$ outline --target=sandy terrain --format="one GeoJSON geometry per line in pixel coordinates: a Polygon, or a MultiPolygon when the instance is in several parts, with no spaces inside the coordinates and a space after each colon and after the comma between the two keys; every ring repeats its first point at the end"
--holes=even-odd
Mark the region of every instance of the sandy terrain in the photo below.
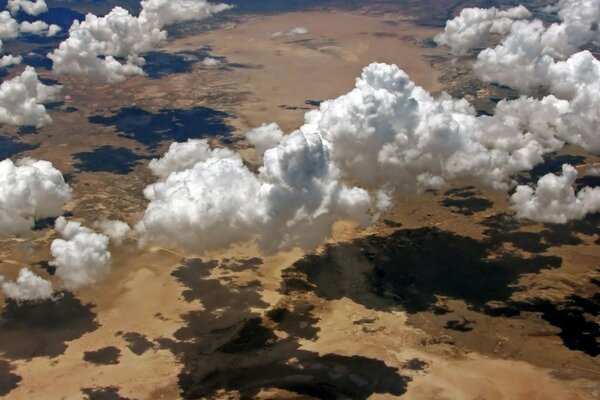
{"type": "MultiPolygon", "coordinates": [[[[472,202],[462,209],[441,204],[450,194],[398,195],[397,205],[381,222],[365,230],[340,222],[332,239],[317,251],[317,272],[292,265],[307,255],[299,250],[265,257],[249,244],[202,256],[202,262],[179,249],[139,248],[133,238],[113,248],[113,274],[98,287],[77,292],[72,314],[60,317],[74,321],[72,325],[31,326],[0,323],[0,349],[21,380],[8,396],[12,399],[84,399],[82,388],[96,388],[96,394],[134,399],[174,399],[180,397],[183,371],[189,399],[197,389],[213,398],[235,398],[240,390],[265,398],[303,398],[271,375],[289,367],[288,384],[304,373],[308,382],[323,364],[332,387],[354,387],[356,398],[457,399],[515,400],[544,399],[600,399],[600,358],[566,347],[558,334],[560,330],[532,311],[515,318],[490,316],[471,297],[432,292],[448,312],[439,315],[430,308],[409,313],[385,296],[378,296],[367,279],[374,265],[365,257],[366,237],[373,235],[384,238],[401,230],[435,229],[459,243],[481,243],[489,236],[497,240],[490,253],[514,252],[520,261],[542,256],[562,258],[560,267],[519,274],[499,283],[521,287],[502,299],[508,303],[543,297],[559,303],[575,293],[593,295],[597,289],[589,282],[598,276],[599,255],[596,232],[567,231],[582,242],[575,246],[556,240],[538,253],[523,250],[506,235],[486,233],[485,220],[507,211],[506,195],[484,189],[466,197],[491,201],[467,215],[472,202]],[[449,320],[466,318],[475,329],[462,331],[447,328],[449,320]],[[245,382],[238,373],[241,365],[253,372],[253,382],[245,382]],[[337,280],[329,277],[337,264],[344,267],[337,280]],[[361,365],[348,373],[343,366],[361,365]],[[293,281],[302,288],[289,290],[293,281]]],[[[412,79],[432,92],[444,89],[438,79],[445,70],[433,68],[427,58],[444,52],[420,45],[437,31],[417,26],[401,15],[366,16],[356,12],[304,12],[252,18],[209,32],[174,40],[164,50],[174,54],[210,46],[210,56],[223,57],[223,68],[195,65],[190,72],[153,79],[138,76],[116,86],[91,84],[83,78],[61,77],[66,106],[78,107],[75,113],[50,112],[56,122],[23,140],[40,146],[26,155],[52,160],[63,172],[73,174],[74,201],[66,207],[78,219],[90,223],[97,219],[118,218],[134,223],[145,208],[141,189],[152,180],[143,158],[128,175],[78,171],[73,154],[105,145],[127,148],[144,157],[161,153],[169,140],[150,150],[134,140],[116,136],[114,127],[90,123],[87,117],[112,114],[122,107],[138,106],[152,112],[204,106],[228,113],[234,136],[265,122],[278,122],[287,132],[299,126],[309,105],[306,100],[320,101],[348,92],[363,66],[374,61],[395,63],[407,71],[412,79]],[[271,38],[273,32],[289,30],[299,25],[308,28],[308,35],[271,38]]],[[[7,275],[15,275],[20,267],[48,260],[52,230],[37,231],[30,240],[0,242],[0,264],[7,275]]],[[[243,140],[234,144],[252,162],[256,158],[243,140]]],[[[522,228],[537,235],[546,228],[533,225],[522,228]]],[[[457,182],[458,187],[468,186],[470,182],[457,182]]],[[[477,278],[464,286],[480,284],[477,278]]],[[[93,400],[94,390],[86,392],[93,400]]]]}

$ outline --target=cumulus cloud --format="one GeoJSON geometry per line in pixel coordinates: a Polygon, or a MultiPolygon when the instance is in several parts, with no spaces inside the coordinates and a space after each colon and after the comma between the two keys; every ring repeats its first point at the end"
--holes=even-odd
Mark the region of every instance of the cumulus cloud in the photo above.
{"type": "MultiPolygon", "coordinates": [[[[264,251],[316,246],[330,233],[333,223],[342,219],[352,219],[364,223],[369,221],[368,213],[390,207],[393,190],[420,190],[443,187],[458,179],[473,179],[497,189],[507,190],[514,185],[513,175],[532,169],[547,153],[559,150],[564,144],[563,136],[572,112],[569,103],[554,97],[539,100],[527,97],[500,102],[494,116],[479,116],[467,101],[452,98],[446,94],[435,97],[411,81],[407,75],[395,65],[374,63],[366,67],[352,91],[335,99],[323,102],[318,110],[307,112],[304,126],[286,137],[275,124],[264,125],[246,135],[264,158],[257,175],[248,169],[239,155],[225,149],[210,149],[205,141],[190,140],[186,143],[174,144],[163,158],[151,161],[150,168],[160,179],[144,191],[149,203],[143,219],[135,228],[145,240],[171,245],[181,245],[195,253],[226,246],[236,242],[256,240],[264,251]],[[365,189],[349,186],[342,182],[351,182],[365,189]]],[[[586,194],[587,204],[591,204],[592,195],[586,194]]]]}
{"type": "Polygon", "coordinates": [[[36,16],[43,13],[47,12],[48,8],[45,0],[34,0],[36,1],[28,0],[8,0],[7,8],[13,15],[17,13],[21,10],[26,13],[30,15],[36,16]]]}
{"type": "Polygon", "coordinates": [[[0,162],[0,236],[19,235],[27,234],[34,225],[34,219],[52,217],[62,214],[62,206],[71,199],[71,191],[60,172],[49,161],[37,161],[33,159],[27,158],[14,163],[9,159],[0,162]]]}
{"type": "Polygon", "coordinates": [[[103,234],[99,234],[77,222],[68,221],[63,217],[59,217],[55,223],[55,228],[61,235],[63,239],[56,239],[52,242],[50,250],[54,259],[49,264],[56,267],[56,275],[61,281],[62,285],[65,289],[73,291],[83,287],[92,286],[101,281],[110,271],[111,254],[108,250],[109,237],[103,234]]]}
{"type": "Polygon", "coordinates": [[[308,34],[309,32],[308,28],[302,27],[296,27],[286,32],[280,31],[274,32],[270,34],[271,39],[272,38],[277,38],[285,36],[286,37],[290,37],[308,34]]]}
{"type": "Polygon", "coordinates": [[[348,187],[340,181],[340,172],[330,160],[328,151],[319,135],[297,131],[282,139],[279,145],[266,151],[263,164],[257,175],[248,169],[239,155],[219,149],[206,151],[206,142],[202,140],[172,147],[162,160],[155,161],[154,171],[162,178],[143,192],[150,202],[143,219],[136,228],[145,240],[171,245],[180,245],[199,254],[207,250],[228,246],[236,242],[256,241],[264,251],[271,252],[296,246],[310,248],[316,246],[329,234],[335,221],[348,218],[366,224],[371,200],[367,192],[361,189],[348,187]],[[200,149],[193,165],[187,161],[192,144],[200,149]],[[157,170],[158,165],[169,166],[157,170]]]}
{"type": "Polygon", "coordinates": [[[5,123],[15,125],[27,125],[39,127],[51,122],[52,120],[43,104],[55,100],[60,90],[60,86],[48,86],[41,83],[34,68],[28,66],[21,74],[9,80],[4,81],[0,86],[0,123],[5,123]]]}
{"type": "Polygon", "coordinates": [[[277,146],[281,141],[283,137],[283,132],[276,123],[271,123],[269,124],[264,124],[246,133],[247,140],[255,147],[257,155],[261,159],[266,151],[277,146]]]}
{"type": "Polygon", "coordinates": [[[19,25],[17,21],[12,17],[8,11],[2,11],[0,14],[0,40],[11,39],[16,38],[19,34],[19,25]]]}
{"type": "Polygon", "coordinates": [[[548,174],[539,179],[536,188],[523,185],[517,187],[515,192],[511,197],[512,208],[516,211],[517,217],[526,218],[538,222],[562,224],[575,219],[581,219],[588,214],[600,211],[600,188],[585,187],[576,194],[573,186],[578,175],[577,171],[573,166],[566,164],[562,168],[562,175],[548,174]]]}
{"type": "Polygon", "coordinates": [[[220,61],[214,58],[211,57],[207,57],[203,59],[202,64],[209,67],[218,66],[220,63],[220,61]]]}
{"type": "Polygon", "coordinates": [[[103,234],[107,236],[113,241],[117,244],[121,244],[125,237],[130,234],[131,230],[130,226],[126,222],[115,220],[108,221],[98,221],[94,223],[94,227],[100,230],[103,234]]]}
{"type": "Polygon", "coordinates": [[[17,65],[22,63],[23,59],[21,56],[5,55],[0,58],[0,68],[5,68],[10,66],[17,65]]]}
{"type": "Polygon", "coordinates": [[[453,19],[448,21],[444,30],[434,38],[437,44],[448,46],[452,54],[457,55],[462,55],[467,53],[471,49],[480,47],[486,44],[489,39],[491,34],[501,35],[503,36],[509,33],[514,22],[520,20],[529,18],[531,14],[524,6],[523,5],[505,10],[500,10],[496,8],[483,9],[481,8],[466,8],[461,11],[460,15],[453,19]]]}
{"type": "Polygon", "coordinates": [[[163,27],[176,22],[203,19],[231,7],[224,4],[211,4],[204,0],[145,0],[141,2],[142,10],[137,18],[121,7],[115,7],[110,13],[101,17],[88,13],[84,21],[75,21],[69,31],[69,36],[58,48],[47,56],[53,61],[53,67],[56,72],[85,75],[97,81],[114,82],[122,81],[127,76],[144,74],[142,67],[144,60],[140,55],[154,48],[166,40],[167,34],[163,27]]]}
{"type": "Polygon", "coordinates": [[[36,275],[26,268],[20,270],[18,277],[15,282],[6,280],[4,277],[0,276],[0,285],[3,294],[6,298],[11,299],[19,303],[30,301],[39,301],[51,299],[53,296],[53,288],[51,282],[48,281],[36,275]]]}
{"type": "Polygon", "coordinates": [[[50,25],[43,21],[38,20],[33,22],[25,21],[22,22],[19,27],[21,33],[37,34],[40,35],[42,34],[48,37],[52,37],[61,31],[60,26],[53,24],[50,25]]]}

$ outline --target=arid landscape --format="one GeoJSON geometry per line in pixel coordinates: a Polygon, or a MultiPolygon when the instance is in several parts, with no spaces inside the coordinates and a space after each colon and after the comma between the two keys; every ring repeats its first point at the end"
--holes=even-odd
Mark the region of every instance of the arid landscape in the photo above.
{"type": "MultiPolygon", "coordinates": [[[[0,239],[0,268],[4,277],[13,280],[24,266],[58,287],[52,300],[24,302],[0,298],[0,396],[12,399],[347,399],[472,400],[600,399],[600,226],[597,212],[563,224],[539,223],[516,217],[506,190],[493,190],[475,178],[459,177],[443,187],[423,191],[395,190],[392,205],[367,227],[343,218],[334,222],[331,235],[316,249],[291,248],[269,253],[253,242],[235,241],[230,247],[197,253],[184,246],[146,241],[133,232],[110,244],[111,272],[101,282],[76,290],[61,290],[49,246],[58,237],[53,218],[38,219],[30,234],[0,239]]],[[[373,62],[396,64],[417,84],[436,96],[444,91],[473,103],[478,115],[492,114],[499,99],[517,97],[516,90],[479,79],[471,70],[475,58],[470,55],[455,57],[432,40],[462,8],[514,5],[487,1],[377,2],[326,2],[261,10],[246,3],[202,22],[186,22],[169,27],[169,40],[144,55],[146,76],[132,76],[113,84],[36,66],[41,79],[61,84],[60,101],[46,105],[53,123],[31,128],[2,124],[0,154],[13,160],[28,157],[49,161],[63,174],[73,193],[62,214],[91,228],[95,221],[120,220],[134,227],[144,216],[148,202],[143,190],[156,181],[148,164],[166,153],[171,143],[204,138],[214,147],[235,150],[251,172],[260,170],[261,158],[244,134],[264,123],[276,122],[286,134],[304,125],[306,113],[352,90],[364,67],[373,62]],[[300,26],[307,32],[288,33],[300,26]]],[[[563,163],[573,164],[581,174],[574,186],[598,186],[597,176],[583,176],[586,169],[600,165],[600,158],[577,144],[544,155],[544,162],[516,177],[521,184],[533,183],[548,173],[560,173],[563,163]]],[[[102,15],[118,4],[139,12],[137,1],[80,2],[48,0],[49,6],[102,15]]],[[[37,44],[4,42],[4,51],[16,52],[37,44]]],[[[536,16],[542,5],[532,1],[527,5],[536,16]]],[[[19,66],[9,69],[7,79],[24,70],[19,66]]]]}

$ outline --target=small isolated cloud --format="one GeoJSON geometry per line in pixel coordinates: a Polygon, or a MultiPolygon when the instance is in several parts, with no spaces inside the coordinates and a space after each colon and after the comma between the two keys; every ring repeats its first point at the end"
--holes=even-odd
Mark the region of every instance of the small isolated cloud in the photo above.
{"type": "Polygon", "coordinates": [[[54,258],[49,264],[56,267],[56,275],[61,281],[63,287],[68,290],[73,291],[83,287],[93,286],[106,277],[110,271],[111,254],[108,250],[109,237],[103,234],[99,234],[77,222],[67,221],[63,216],[56,219],[55,228],[63,239],[56,239],[52,242],[50,250],[54,258]]]}
{"type": "Polygon", "coordinates": [[[562,168],[562,175],[548,174],[539,179],[535,188],[523,185],[517,187],[515,192],[511,197],[512,208],[516,211],[518,217],[538,222],[563,224],[571,220],[581,219],[588,214],[600,211],[600,188],[585,187],[576,194],[573,186],[578,175],[577,171],[573,166],[566,164],[562,168]]]}
{"type": "Polygon", "coordinates": [[[42,35],[49,37],[56,35],[61,30],[60,26],[54,24],[50,25],[45,22],[39,20],[34,22],[24,21],[20,24],[20,32],[23,33],[42,35]]]}
{"type": "Polygon", "coordinates": [[[18,37],[19,33],[19,25],[17,21],[12,17],[8,11],[2,11],[0,14],[0,40],[11,39],[18,37]]]}
{"type": "Polygon", "coordinates": [[[0,58],[0,68],[4,68],[15,65],[18,65],[22,63],[23,59],[21,56],[5,55],[0,58]]]}
{"type": "Polygon", "coordinates": [[[53,61],[53,68],[55,72],[89,76],[93,80],[107,82],[119,82],[131,75],[144,75],[142,54],[151,50],[167,39],[167,33],[163,28],[171,23],[204,19],[216,13],[229,9],[230,6],[223,4],[211,4],[204,0],[143,0],[141,3],[142,9],[138,17],[134,16],[122,7],[116,7],[106,15],[101,17],[88,13],[84,21],[74,21],[69,31],[69,37],[47,56],[53,61]]]}
{"type": "Polygon", "coordinates": [[[36,16],[43,13],[47,12],[48,8],[45,0],[37,0],[33,1],[29,0],[8,0],[7,8],[13,15],[17,13],[21,10],[26,13],[30,15],[36,16]]]}
{"type": "Polygon", "coordinates": [[[15,301],[19,303],[23,302],[48,300],[52,298],[54,293],[52,283],[36,275],[27,268],[24,268],[20,270],[18,277],[15,282],[6,280],[4,277],[0,276],[0,285],[3,295],[7,298],[15,301]]]}
{"type": "Polygon", "coordinates": [[[214,58],[211,57],[207,57],[203,59],[202,64],[209,67],[218,66],[220,63],[220,61],[214,58]]]}
{"type": "Polygon", "coordinates": [[[14,163],[9,159],[0,162],[0,236],[24,235],[29,233],[34,224],[34,219],[41,218],[54,217],[62,214],[62,208],[71,198],[71,191],[60,172],[49,161],[40,161],[27,158],[14,163]]]}
{"type": "Polygon", "coordinates": [[[247,140],[255,147],[257,155],[261,160],[266,151],[277,146],[281,141],[283,137],[283,132],[276,123],[271,123],[269,124],[264,124],[246,133],[247,140]]]}
{"type": "Polygon", "coordinates": [[[52,121],[46,110],[45,103],[55,100],[60,90],[60,86],[48,86],[41,83],[34,68],[28,66],[21,74],[9,80],[4,81],[0,86],[0,123],[4,123],[14,125],[24,125],[40,127],[52,121]]]}
{"type": "Polygon", "coordinates": [[[270,36],[272,38],[286,37],[290,37],[308,34],[309,32],[308,28],[302,27],[296,27],[287,32],[279,31],[271,33],[270,36]]]}

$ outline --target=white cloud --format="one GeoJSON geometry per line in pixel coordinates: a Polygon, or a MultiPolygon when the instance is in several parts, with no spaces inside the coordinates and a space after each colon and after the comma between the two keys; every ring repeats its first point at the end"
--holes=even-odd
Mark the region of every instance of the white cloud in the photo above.
{"type": "Polygon", "coordinates": [[[451,20],[447,21],[444,31],[437,35],[435,40],[438,44],[448,46],[452,54],[457,55],[461,55],[466,54],[469,50],[485,45],[489,39],[491,34],[501,35],[503,36],[509,33],[514,22],[520,20],[529,18],[531,14],[523,5],[505,10],[500,10],[496,8],[483,9],[481,8],[466,8],[461,11],[460,15],[451,20]]]}
{"type": "Polygon", "coordinates": [[[5,55],[0,58],[0,68],[5,68],[9,66],[17,65],[22,63],[23,59],[21,56],[5,55]]]}
{"type": "Polygon", "coordinates": [[[279,126],[275,123],[271,123],[269,124],[264,124],[246,133],[247,140],[255,147],[257,155],[261,161],[265,152],[269,149],[276,147],[281,141],[283,137],[283,133],[279,126]]]}
{"type": "Polygon", "coordinates": [[[17,235],[27,234],[33,226],[35,218],[53,217],[62,214],[62,206],[71,199],[71,192],[62,175],[49,161],[38,161],[27,158],[14,163],[9,159],[0,162],[0,236],[17,235]]]}
{"type": "Polygon", "coordinates": [[[102,18],[88,13],[84,21],[75,21],[69,31],[69,36],[58,48],[47,56],[53,61],[53,67],[56,72],[85,75],[97,81],[114,82],[122,81],[127,76],[144,74],[142,67],[144,60],[140,55],[152,49],[167,39],[167,33],[161,28],[175,22],[204,19],[213,14],[231,8],[223,4],[211,4],[204,0],[145,0],[141,2],[142,10],[139,16],[133,16],[126,10],[118,6],[102,18]],[[122,63],[117,57],[124,58],[122,63]]]}
{"type": "Polygon", "coordinates": [[[16,14],[20,10],[28,14],[36,16],[43,13],[47,12],[48,8],[45,0],[37,0],[33,1],[29,0],[8,0],[7,9],[9,9],[12,14],[16,14]]]}
{"type": "Polygon", "coordinates": [[[62,30],[59,26],[54,24],[50,25],[43,21],[39,20],[34,22],[24,21],[21,23],[19,28],[21,33],[37,34],[39,35],[43,34],[50,37],[55,35],[62,30]]]}
{"type": "Polygon", "coordinates": [[[15,282],[4,280],[6,279],[0,275],[0,286],[5,297],[14,300],[19,303],[29,301],[38,301],[51,299],[53,296],[53,288],[51,282],[48,281],[36,275],[26,268],[20,270],[17,280],[15,282]]]}
{"type": "Polygon", "coordinates": [[[296,27],[286,32],[280,31],[274,32],[270,34],[271,39],[272,38],[277,38],[285,36],[286,37],[290,37],[304,35],[309,33],[308,29],[304,27],[296,27]]]}
{"type": "Polygon", "coordinates": [[[60,90],[60,86],[48,86],[41,83],[34,68],[28,66],[21,74],[9,80],[4,81],[0,86],[0,123],[5,123],[15,125],[28,125],[40,127],[52,121],[43,103],[54,100],[60,90]]]}
{"type": "Polygon", "coordinates": [[[125,237],[130,234],[131,230],[130,226],[126,222],[115,220],[108,221],[98,221],[94,223],[94,227],[100,230],[103,234],[107,236],[113,241],[117,244],[121,244],[125,237]]]}
{"type": "Polygon", "coordinates": [[[578,174],[576,169],[572,165],[565,164],[562,168],[562,176],[548,174],[539,179],[536,188],[523,185],[516,188],[516,192],[511,197],[512,208],[516,211],[517,216],[539,222],[562,224],[575,219],[581,219],[588,214],[600,211],[600,188],[585,187],[576,194],[573,187],[578,174]]]}
{"type": "Polygon", "coordinates": [[[100,282],[110,271],[111,254],[108,250],[109,237],[105,235],[96,233],[77,222],[68,222],[64,217],[60,217],[56,220],[55,227],[63,239],[56,239],[52,242],[50,250],[54,258],[49,264],[56,267],[56,275],[61,281],[63,287],[68,290],[73,291],[83,287],[92,286],[100,282]]]}
{"type": "Polygon", "coordinates": [[[0,14],[0,40],[11,39],[16,38],[19,34],[19,25],[17,21],[12,17],[8,11],[2,11],[0,14]]]}
{"type": "Polygon", "coordinates": [[[220,63],[220,61],[214,58],[211,57],[207,57],[203,59],[202,64],[209,67],[218,66],[220,63]]]}
{"type": "Polygon", "coordinates": [[[171,144],[167,153],[161,159],[154,159],[150,161],[149,167],[153,174],[160,178],[166,178],[173,173],[184,171],[191,168],[197,163],[206,161],[210,159],[237,159],[238,157],[235,153],[228,149],[211,149],[206,140],[198,140],[190,139],[186,142],[180,143],[175,142],[171,144]]]}
{"type": "MultiPolygon", "coordinates": [[[[271,252],[296,246],[311,248],[317,245],[330,233],[333,223],[340,219],[350,219],[365,223],[369,221],[368,212],[371,202],[368,194],[361,189],[351,188],[340,182],[340,174],[329,158],[328,151],[318,134],[302,134],[299,130],[285,137],[278,146],[267,151],[264,156],[264,164],[257,175],[249,170],[238,155],[229,152],[225,158],[221,150],[215,150],[196,158],[197,162],[184,170],[179,165],[189,165],[186,159],[191,154],[187,151],[191,145],[172,147],[165,156],[165,165],[177,165],[164,170],[173,172],[159,181],[147,187],[144,193],[150,202],[143,218],[137,229],[144,239],[169,245],[179,245],[198,253],[215,248],[226,247],[233,243],[256,240],[264,251],[271,252]],[[172,160],[182,160],[178,164],[172,160]]],[[[200,148],[206,146],[205,141],[195,141],[200,148]]]]}

